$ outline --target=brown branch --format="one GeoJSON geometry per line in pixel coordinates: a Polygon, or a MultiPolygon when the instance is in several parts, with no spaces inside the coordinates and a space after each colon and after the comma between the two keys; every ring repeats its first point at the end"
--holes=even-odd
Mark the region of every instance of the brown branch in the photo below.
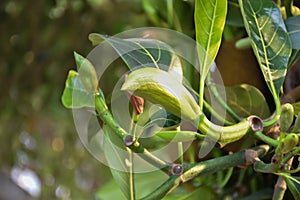
{"type": "MultiPolygon", "coordinates": [[[[283,177],[281,176],[279,176],[276,183],[274,187],[274,191],[273,195],[272,200],[282,200],[284,196],[285,192],[287,189],[287,185],[283,177]]],[[[291,166],[293,161],[293,158],[292,158],[288,161],[287,165],[288,163],[288,165],[289,170],[291,166]]]]}
{"type": "Polygon", "coordinates": [[[300,97],[300,85],[298,86],[295,88],[294,88],[288,92],[288,93],[284,95],[282,99],[282,103],[295,103],[300,97]]]}
{"type": "Polygon", "coordinates": [[[279,176],[275,185],[274,190],[273,196],[272,199],[275,200],[279,200],[283,199],[285,192],[287,188],[286,183],[283,178],[284,177],[279,176]]]}

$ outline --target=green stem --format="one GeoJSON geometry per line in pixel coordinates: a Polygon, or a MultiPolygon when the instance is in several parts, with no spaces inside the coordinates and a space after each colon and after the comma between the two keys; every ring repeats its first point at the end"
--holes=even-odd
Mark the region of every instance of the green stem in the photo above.
{"type": "Polygon", "coordinates": [[[173,1],[167,0],[165,0],[167,5],[168,16],[167,17],[168,21],[168,25],[172,27],[173,27],[173,20],[174,12],[173,5],[173,1]]]}
{"type": "Polygon", "coordinates": [[[129,154],[129,159],[130,163],[129,170],[130,181],[129,179],[130,183],[130,200],[134,200],[136,199],[135,196],[135,192],[134,179],[133,164],[134,164],[133,161],[133,154],[131,149],[127,148],[126,148],[129,154]]]}
{"type": "Polygon", "coordinates": [[[295,183],[299,185],[300,185],[300,181],[296,178],[292,176],[288,173],[280,172],[282,173],[276,173],[276,175],[277,175],[288,178],[295,183]]]}
{"type": "MultiPolygon", "coordinates": [[[[179,162],[182,163],[183,163],[183,152],[184,154],[183,150],[183,146],[182,142],[178,142],[177,146],[178,144],[178,154],[179,162]]],[[[179,126],[175,129],[178,131],[180,131],[180,126],[179,126]]]]}
{"type": "Polygon", "coordinates": [[[286,17],[288,18],[294,16],[292,14],[292,10],[293,0],[284,0],[284,4],[286,13],[286,17]]]}
{"type": "MultiPolygon", "coordinates": [[[[225,156],[216,158],[198,163],[192,164],[188,164],[185,167],[185,171],[182,175],[178,176],[170,176],[170,178],[156,189],[148,195],[141,200],[162,199],[165,195],[173,190],[181,184],[199,176],[202,176],[218,172],[218,171],[234,167],[240,165],[246,165],[246,158],[245,151],[241,151],[239,152],[225,156]]],[[[268,147],[264,146],[260,146],[256,151],[258,154],[260,156],[266,153],[268,147]]]]}
{"type": "Polygon", "coordinates": [[[289,59],[288,68],[289,68],[295,64],[299,59],[300,51],[300,49],[293,49],[292,53],[289,59]]]}
{"type": "Polygon", "coordinates": [[[132,118],[129,130],[129,132],[132,136],[137,137],[136,133],[137,123],[139,116],[138,114],[137,116],[135,112],[132,113],[132,118]]]}
{"type": "MultiPolygon", "coordinates": [[[[233,123],[228,121],[221,116],[215,111],[214,110],[207,102],[207,100],[206,102],[204,98],[203,100],[203,104],[204,108],[208,111],[218,120],[223,123],[225,124],[223,125],[233,125],[233,123]]],[[[199,94],[190,86],[188,84],[184,84],[185,86],[186,87],[187,87],[189,91],[195,95],[198,99],[199,102],[199,94]]]]}
{"type": "Polygon", "coordinates": [[[265,127],[269,127],[275,124],[280,118],[280,107],[278,110],[276,105],[276,110],[274,114],[272,116],[265,120],[263,120],[263,126],[265,127]]]}
{"type": "Polygon", "coordinates": [[[182,163],[183,163],[183,152],[184,154],[183,150],[183,146],[182,142],[178,142],[178,150],[179,162],[182,163]]]}
{"type": "Polygon", "coordinates": [[[225,123],[223,124],[227,126],[229,125],[233,125],[233,123],[220,116],[205,100],[203,102],[205,110],[206,108],[208,112],[219,121],[222,123],[225,123]]]}
{"type": "Polygon", "coordinates": [[[255,136],[262,141],[271,146],[276,147],[278,146],[279,143],[280,142],[267,136],[261,132],[255,132],[255,136]]]}
{"type": "MultiPolygon", "coordinates": [[[[123,129],[120,126],[113,118],[110,112],[109,111],[107,106],[102,97],[98,95],[95,95],[95,108],[97,112],[100,116],[102,121],[106,123],[112,130],[115,133],[124,141],[125,139],[129,134],[123,129]]],[[[161,160],[157,157],[152,154],[139,143],[137,141],[132,144],[132,145],[128,146],[133,152],[138,153],[138,155],[151,164],[156,167],[157,167],[166,173],[168,173],[170,168],[172,167],[172,166],[164,161],[161,160]]]]}
{"type": "Polygon", "coordinates": [[[288,170],[287,172],[291,174],[300,172],[300,169],[299,164],[297,168],[292,170],[288,170]]]}
{"type": "Polygon", "coordinates": [[[219,126],[209,121],[203,113],[202,112],[199,116],[198,121],[198,128],[201,132],[210,136],[214,141],[218,142],[221,147],[225,146],[225,145],[238,140],[245,136],[248,131],[250,129],[250,124],[247,119],[245,119],[235,125],[223,127],[224,126],[219,126]]]}
{"type": "Polygon", "coordinates": [[[212,92],[213,94],[216,98],[218,102],[222,107],[226,109],[226,110],[233,118],[237,122],[241,121],[242,119],[241,117],[237,115],[235,111],[231,109],[232,108],[228,106],[228,105],[223,99],[220,94],[217,88],[215,83],[213,83],[211,76],[210,72],[207,77],[207,85],[212,92]]]}
{"type": "Polygon", "coordinates": [[[174,16],[174,26],[175,30],[179,32],[183,32],[183,31],[180,20],[177,14],[176,13],[175,11],[174,16]]]}
{"type": "Polygon", "coordinates": [[[265,173],[274,173],[278,172],[278,171],[280,168],[281,167],[277,164],[269,163],[265,163],[262,161],[256,161],[253,166],[253,167],[256,172],[265,173]]]}
{"type": "Polygon", "coordinates": [[[287,177],[283,177],[288,186],[288,188],[293,195],[294,199],[300,199],[300,192],[298,188],[297,188],[293,182],[294,181],[292,181],[288,178],[287,177]]]}
{"type": "Polygon", "coordinates": [[[196,162],[195,159],[195,151],[192,145],[188,148],[188,150],[189,162],[191,163],[195,163],[196,162]]]}
{"type": "Polygon", "coordinates": [[[286,163],[293,157],[300,153],[300,147],[296,147],[298,148],[293,148],[295,149],[282,159],[282,164],[286,163]]]}
{"type": "Polygon", "coordinates": [[[277,0],[277,5],[279,9],[281,6],[281,0],[277,0]]]}
{"type": "Polygon", "coordinates": [[[198,102],[201,112],[203,109],[204,93],[205,84],[205,80],[201,75],[200,77],[199,92],[199,102],[198,102]]]}
{"type": "Polygon", "coordinates": [[[125,130],[120,127],[118,123],[114,120],[106,104],[104,99],[100,96],[96,94],[95,97],[95,108],[97,112],[100,116],[102,120],[103,121],[119,136],[123,139],[124,136],[128,135],[128,134],[125,130]]]}
{"type": "Polygon", "coordinates": [[[236,184],[236,187],[240,187],[242,184],[246,174],[246,169],[241,169],[240,174],[239,172],[238,180],[236,184]]]}
{"type": "Polygon", "coordinates": [[[225,187],[228,182],[230,179],[233,171],[233,167],[231,168],[229,168],[225,176],[225,177],[220,186],[221,188],[225,187]]]}
{"type": "Polygon", "coordinates": [[[171,170],[172,164],[169,164],[155,156],[146,149],[145,148],[143,152],[139,152],[139,154],[138,155],[144,159],[146,161],[156,167],[167,173],[169,173],[170,168],[171,170]]]}
{"type": "Polygon", "coordinates": [[[191,131],[178,131],[174,130],[174,131],[163,130],[156,133],[158,136],[164,139],[175,142],[183,141],[183,142],[187,141],[191,141],[197,139],[204,140],[206,136],[197,132],[191,131]],[[174,137],[170,139],[169,137],[162,137],[167,135],[171,135],[174,136],[174,137]],[[185,137],[178,137],[178,134],[183,136],[185,137]],[[176,140],[173,139],[175,138],[176,140]],[[177,137],[179,138],[176,138],[177,137]]]}
{"type": "Polygon", "coordinates": [[[264,127],[268,127],[274,125],[280,118],[281,110],[281,106],[280,101],[277,96],[278,95],[274,95],[273,93],[273,97],[275,104],[275,114],[273,114],[274,116],[267,120],[263,120],[265,121],[263,123],[264,127]]]}
{"type": "MultiPolygon", "coordinates": [[[[135,186],[134,177],[134,173],[133,168],[134,170],[133,155],[132,150],[130,148],[126,148],[129,153],[130,166],[129,167],[129,172],[130,180],[129,178],[130,194],[130,200],[134,200],[136,199],[135,186]]],[[[130,127],[129,132],[133,137],[136,137],[136,132],[137,122],[139,117],[140,116],[135,113],[137,112],[133,112],[132,114],[132,118],[130,127]]]]}

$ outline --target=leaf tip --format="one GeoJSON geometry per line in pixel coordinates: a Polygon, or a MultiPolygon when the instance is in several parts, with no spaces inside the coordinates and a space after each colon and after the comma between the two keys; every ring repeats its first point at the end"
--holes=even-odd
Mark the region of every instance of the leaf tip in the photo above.
{"type": "Polygon", "coordinates": [[[76,62],[77,70],[79,70],[81,66],[85,59],[86,61],[86,58],[85,58],[75,51],[73,52],[75,61],[76,62]]]}
{"type": "Polygon", "coordinates": [[[88,39],[93,43],[91,44],[95,46],[101,43],[104,39],[106,36],[107,38],[107,36],[96,33],[91,33],[90,35],[89,33],[88,39]]]}

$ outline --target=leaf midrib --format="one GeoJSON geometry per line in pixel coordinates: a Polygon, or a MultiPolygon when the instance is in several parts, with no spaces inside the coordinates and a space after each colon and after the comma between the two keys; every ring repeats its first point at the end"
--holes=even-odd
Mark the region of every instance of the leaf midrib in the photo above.
{"type": "Polygon", "coordinates": [[[151,53],[144,47],[140,44],[136,42],[137,45],[143,49],[150,58],[155,65],[157,69],[158,68],[159,70],[159,67],[157,63],[151,53]]]}
{"type": "MultiPolygon", "coordinates": [[[[209,51],[209,56],[211,57],[209,49],[212,49],[210,48],[209,48],[211,44],[212,37],[212,33],[211,35],[214,25],[216,13],[216,9],[217,5],[216,3],[214,7],[213,5],[213,15],[210,21],[212,22],[210,28],[208,35],[209,37],[208,36],[208,41],[205,49],[206,49],[208,53],[209,51]]],[[[208,54],[205,54],[204,60],[203,62],[205,67],[202,68],[205,69],[206,69],[206,65],[208,56],[208,54]]],[[[204,2],[200,1],[203,7],[204,7],[203,4],[203,3],[204,2]]],[[[218,3],[218,1],[215,2],[218,3]]]]}
{"type": "MultiPolygon", "coordinates": [[[[258,27],[258,32],[261,39],[261,42],[263,47],[264,57],[266,62],[265,62],[267,69],[267,74],[269,82],[271,87],[272,93],[274,93],[274,97],[278,95],[277,94],[274,84],[272,80],[271,73],[270,69],[268,56],[266,51],[266,47],[261,30],[257,20],[257,16],[252,7],[249,1],[246,3],[248,3],[254,18],[256,26],[258,27]]],[[[260,56],[258,56],[258,58],[260,61],[261,64],[262,62],[260,56]]],[[[257,49],[256,50],[258,53],[257,49]]],[[[260,1],[261,3],[261,0],[260,1]]]]}

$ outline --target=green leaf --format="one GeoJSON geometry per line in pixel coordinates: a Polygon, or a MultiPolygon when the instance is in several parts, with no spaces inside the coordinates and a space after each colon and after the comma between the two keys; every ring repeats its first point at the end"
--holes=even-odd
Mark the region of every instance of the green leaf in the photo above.
{"type": "MultiPolygon", "coordinates": [[[[291,180],[287,177],[283,177],[285,181],[287,184],[288,188],[292,194],[295,200],[296,199],[300,199],[300,185],[291,180]]],[[[299,177],[298,178],[299,180],[299,177]]]]}
{"type": "Polygon", "coordinates": [[[251,85],[246,84],[242,84],[240,85],[229,87],[225,87],[226,95],[226,99],[228,104],[239,116],[243,117],[247,117],[251,115],[256,115],[262,118],[266,118],[266,117],[270,116],[270,111],[268,105],[264,96],[257,88],[251,85]]]}
{"type": "Polygon", "coordinates": [[[162,21],[159,16],[159,10],[162,8],[166,9],[164,3],[166,2],[159,0],[160,1],[156,1],[142,0],[142,5],[144,10],[147,15],[147,16],[151,22],[152,23],[156,26],[160,26],[162,25],[162,21]]]}
{"type": "Polygon", "coordinates": [[[104,38],[109,36],[101,35],[96,33],[92,33],[90,34],[89,34],[88,38],[92,43],[93,46],[96,46],[103,42],[105,40],[104,38]]]}
{"type": "Polygon", "coordinates": [[[121,90],[133,92],[137,95],[142,97],[147,100],[153,103],[161,105],[167,110],[178,117],[193,121],[197,118],[200,113],[200,109],[193,97],[189,92],[175,77],[168,73],[162,70],[155,68],[143,68],[134,71],[128,75],[121,89],[121,90]]]}
{"type": "MultiPolygon", "coordinates": [[[[168,72],[175,77],[181,82],[183,79],[183,72],[181,62],[179,58],[173,53],[172,48],[168,45],[160,41],[152,39],[134,38],[126,39],[122,39],[114,37],[109,37],[99,34],[93,33],[89,35],[89,39],[94,43],[98,43],[98,44],[104,40],[106,40],[114,49],[121,57],[126,64],[129,69],[134,70],[143,67],[158,67],[163,70],[168,72]]],[[[167,111],[168,115],[172,116],[172,114],[167,111]]],[[[178,117],[176,121],[180,120],[178,117]]]]}
{"type": "Polygon", "coordinates": [[[154,172],[136,174],[135,178],[137,198],[140,199],[145,196],[152,192],[160,185],[167,180],[168,176],[163,172],[160,170],[156,171],[152,171],[154,172]]]}
{"type": "Polygon", "coordinates": [[[295,102],[297,103],[292,104],[294,108],[294,115],[297,116],[298,116],[298,115],[300,111],[300,102],[295,102]]]}
{"type": "Polygon", "coordinates": [[[82,56],[75,52],[74,51],[74,55],[77,67],[77,70],[79,74],[79,77],[81,81],[88,92],[93,93],[97,92],[98,83],[98,79],[97,74],[94,67],[90,61],[82,56]]]}
{"type": "Polygon", "coordinates": [[[239,2],[244,20],[246,30],[251,40],[252,47],[256,56],[262,72],[270,90],[274,98],[278,99],[279,92],[284,80],[291,50],[291,45],[288,34],[286,29],[279,9],[276,4],[271,1],[261,0],[239,0],[239,2]]]}
{"type": "MultiPolygon", "coordinates": [[[[269,108],[264,96],[258,89],[253,86],[246,84],[240,84],[242,85],[238,85],[230,87],[225,87],[225,90],[218,89],[221,86],[216,85],[217,88],[220,94],[219,98],[226,97],[226,102],[231,109],[238,115],[243,118],[247,117],[251,115],[256,115],[262,118],[263,119],[269,116],[270,114],[269,108]]],[[[205,97],[210,101],[218,102],[218,101],[209,97],[215,97],[212,95],[210,95],[208,90],[206,90],[205,93],[205,97]]],[[[226,119],[234,123],[234,119],[228,114],[227,113],[226,118],[226,119]]],[[[216,106],[216,110],[223,109],[221,108],[217,107],[218,105],[213,104],[216,106]]]]}
{"type": "Polygon", "coordinates": [[[119,186],[121,190],[126,198],[126,199],[130,199],[131,193],[132,190],[133,192],[133,186],[129,184],[131,183],[130,179],[134,176],[130,173],[130,168],[132,165],[130,157],[130,152],[125,149],[124,150],[124,145],[121,139],[112,131],[108,125],[104,124],[103,126],[103,130],[105,134],[104,141],[104,154],[111,171],[113,177],[119,186]],[[118,169],[114,169],[117,167],[118,165],[118,169]]]}
{"type": "MultiPolygon", "coordinates": [[[[135,184],[137,196],[137,200],[147,195],[156,189],[158,185],[160,185],[168,178],[167,175],[160,170],[157,171],[145,173],[141,173],[135,174],[135,184]]],[[[99,190],[96,194],[96,196],[100,199],[105,199],[103,200],[110,199],[116,199],[120,200],[125,199],[125,198],[117,184],[116,180],[111,180],[99,189],[99,190]]]]}
{"type": "Polygon", "coordinates": [[[294,65],[298,60],[300,57],[300,49],[293,49],[291,55],[289,59],[288,67],[290,67],[294,65]]]}
{"type": "Polygon", "coordinates": [[[65,83],[65,88],[61,99],[63,104],[66,108],[77,108],[90,107],[94,107],[94,96],[87,91],[83,85],[81,81],[77,72],[73,70],[69,70],[68,76],[65,83]]]}
{"type": "Polygon", "coordinates": [[[292,174],[282,172],[280,173],[276,173],[274,174],[279,175],[283,177],[283,178],[287,178],[294,182],[295,183],[299,185],[300,185],[300,178],[295,176],[290,175],[292,174]]]}
{"type": "Polygon", "coordinates": [[[216,56],[219,49],[222,37],[222,33],[224,28],[226,18],[227,8],[227,0],[209,0],[211,1],[203,0],[195,0],[195,18],[196,36],[196,40],[198,45],[198,57],[200,68],[200,73],[204,80],[216,56]]]}
{"type": "Polygon", "coordinates": [[[256,200],[261,199],[259,200],[266,199],[272,199],[273,193],[273,188],[269,188],[265,187],[267,188],[262,188],[259,190],[255,192],[253,192],[247,196],[239,198],[237,199],[242,200],[256,200]]]}
{"type": "Polygon", "coordinates": [[[176,127],[180,124],[181,120],[180,118],[175,115],[168,112],[164,109],[160,108],[158,108],[158,110],[152,114],[149,118],[148,122],[144,125],[144,127],[148,127],[154,124],[155,124],[160,127],[168,128],[172,127],[176,127]]]}
{"type": "Polygon", "coordinates": [[[193,190],[192,192],[188,191],[185,192],[185,194],[172,194],[172,193],[163,198],[163,200],[191,200],[208,199],[218,199],[218,197],[215,191],[210,187],[204,186],[202,186],[198,188],[193,190]],[[200,197],[202,198],[199,198],[200,197]]]}
{"type": "Polygon", "coordinates": [[[293,49],[300,49],[300,15],[292,17],[286,19],[285,23],[288,31],[292,46],[293,49]]]}
{"type": "Polygon", "coordinates": [[[103,185],[95,194],[98,199],[104,199],[102,200],[110,199],[127,200],[127,198],[126,198],[118,185],[117,181],[113,179],[111,179],[111,180],[103,185]]]}
{"type": "Polygon", "coordinates": [[[237,27],[243,27],[244,25],[242,15],[240,10],[240,6],[239,5],[238,0],[228,0],[228,9],[226,21],[226,24],[237,27]]]}
{"type": "MultiPolygon", "coordinates": [[[[93,41],[103,39],[107,41],[115,50],[121,57],[126,64],[129,69],[134,70],[139,68],[148,67],[152,67],[159,68],[165,71],[168,71],[171,65],[173,54],[172,48],[168,45],[160,41],[153,39],[134,38],[126,39],[122,39],[115,37],[109,37],[99,34],[93,33],[88,36],[93,41]]],[[[182,73],[182,69],[180,65],[180,73],[182,73]]]]}
{"type": "Polygon", "coordinates": [[[159,105],[155,105],[149,102],[147,102],[144,107],[144,112],[140,115],[138,119],[137,124],[145,129],[152,127],[153,125],[157,125],[157,126],[169,129],[171,129],[175,128],[179,126],[181,122],[181,119],[175,115],[170,113],[160,106],[159,105]]]}

